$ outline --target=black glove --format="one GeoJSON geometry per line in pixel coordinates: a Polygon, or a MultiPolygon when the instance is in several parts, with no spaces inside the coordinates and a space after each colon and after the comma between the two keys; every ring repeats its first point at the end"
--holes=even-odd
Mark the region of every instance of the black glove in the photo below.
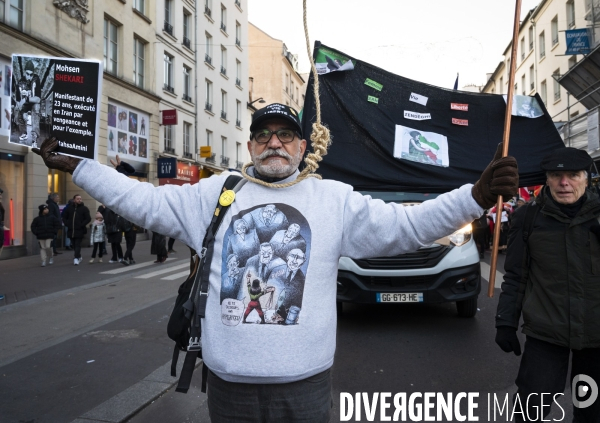
{"type": "Polygon", "coordinates": [[[60,170],[72,174],[81,160],[81,159],[56,153],[55,151],[59,145],[57,140],[53,137],[45,139],[40,148],[33,148],[32,151],[36,154],[40,155],[48,168],[60,170]]]}
{"type": "Polygon", "coordinates": [[[498,195],[500,195],[507,199],[511,198],[517,194],[519,182],[518,168],[516,160],[513,156],[502,157],[502,144],[498,144],[497,150],[493,159],[483,172],[480,178],[475,184],[472,189],[472,195],[476,202],[483,208],[489,208],[496,204],[498,195]]]}
{"type": "Polygon", "coordinates": [[[516,328],[508,326],[498,326],[496,334],[495,341],[502,350],[507,353],[514,352],[516,356],[521,356],[521,350],[520,343],[517,336],[516,332],[516,328]]]}

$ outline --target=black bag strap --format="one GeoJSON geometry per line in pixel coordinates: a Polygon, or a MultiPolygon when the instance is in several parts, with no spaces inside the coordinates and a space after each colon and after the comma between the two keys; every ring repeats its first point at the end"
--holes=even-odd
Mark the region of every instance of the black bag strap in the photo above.
{"type": "MultiPolygon", "coordinates": [[[[201,334],[200,319],[205,317],[205,313],[208,293],[210,266],[212,259],[215,236],[230,205],[222,206],[218,200],[217,204],[204,238],[201,251],[197,255],[198,265],[192,290],[189,299],[183,306],[186,311],[186,317],[190,312],[191,322],[190,338],[184,363],[176,391],[186,393],[189,389],[197,357],[201,357],[201,345],[200,338],[201,334]]],[[[225,182],[220,194],[228,190],[238,191],[248,181],[237,175],[230,175],[225,182]]],[[[202,384],[202,392],[206,392],[206,371],[203,371],[202,384]]],[[[176,345],[177,353],[174,351],[172,362],[176,364],[179,353],[176,345]]]]}

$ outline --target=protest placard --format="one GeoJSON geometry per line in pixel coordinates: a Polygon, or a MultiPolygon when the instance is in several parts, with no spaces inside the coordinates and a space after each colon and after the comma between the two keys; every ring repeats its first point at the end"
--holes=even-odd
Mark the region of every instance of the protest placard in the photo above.
{"type": "Polygon", "coordinates": [[[102,65],[100,61],[67,58],[12,55],[12,81],[11,98],[13,106],[12,111],[12,121],[16,124],[10,135],[9,142],[30,147],[39,147],[45,138],[55,136],[60,144],[57,152],[75,157],[97,159],[97,136],[99,132],[99,109],[101,94],[102,65]]]}

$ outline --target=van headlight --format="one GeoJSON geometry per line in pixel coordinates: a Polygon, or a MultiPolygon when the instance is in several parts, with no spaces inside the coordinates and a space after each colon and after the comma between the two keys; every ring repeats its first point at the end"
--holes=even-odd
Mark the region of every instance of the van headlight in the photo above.
{"type": "Polygon", "coordinates": [[[450,235],[448,237],[451,243],[458,247],[462,246],[470,240],[472,235],[472,226],[473,225],[469,224],[450,235]]]}

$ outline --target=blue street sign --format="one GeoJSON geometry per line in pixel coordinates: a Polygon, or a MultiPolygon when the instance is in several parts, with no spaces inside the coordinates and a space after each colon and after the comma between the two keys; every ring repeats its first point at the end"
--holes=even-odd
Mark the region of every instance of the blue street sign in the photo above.
{"type": "Polygon", "coordinates": [[[566,37],[566,41],[567,49],[564,55],[587,54],[590,52],[590,47],[589,36],[587,28],[582,28],[584,29],[565,30],[566,37]]]}
{"type": "Polygon", "coordinates": [[[177,158],[158,158],[157,161],[157,173],[158,178],[177,178],[177,158]]]}

